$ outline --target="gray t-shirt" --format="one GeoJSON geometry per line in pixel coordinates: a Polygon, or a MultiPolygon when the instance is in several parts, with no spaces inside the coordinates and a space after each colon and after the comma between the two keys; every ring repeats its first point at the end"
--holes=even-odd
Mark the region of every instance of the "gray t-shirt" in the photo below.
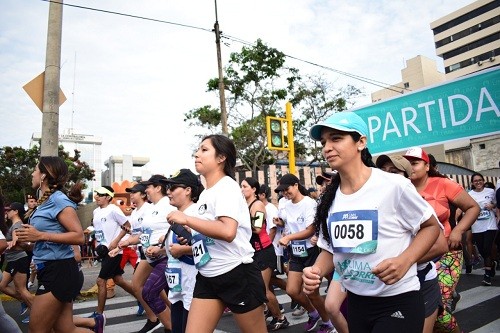
{"type": "MultiPolygon", "coordinates": [[[[15,261],[22,258],[27,256],[26,252],[23,250],[18,250],[10,249],[5,251],[5,260],[8,262],[15,261]]],[[[15,223],[14,223],[8,231],[6,236],[6,240],[8,241],[12,241],[13,236],[13,232],[14,230],[22,228],[22,222],[20,221],[15,223]]]]}

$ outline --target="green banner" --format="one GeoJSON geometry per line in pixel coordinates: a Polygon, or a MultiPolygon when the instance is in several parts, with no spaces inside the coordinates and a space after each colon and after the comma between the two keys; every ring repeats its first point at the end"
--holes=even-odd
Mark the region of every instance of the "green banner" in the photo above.
{"type": "Polygon", "coordinates": [[[500,133],[500,67],[489,69],[445,83],[420,90],[394,98],[353,110],[367,122],[369,130],[368,141],[368,147],[372,154],[386,153],[403,150],[413,146],[427,146],[467,138],[471,138],[500,133]]]}

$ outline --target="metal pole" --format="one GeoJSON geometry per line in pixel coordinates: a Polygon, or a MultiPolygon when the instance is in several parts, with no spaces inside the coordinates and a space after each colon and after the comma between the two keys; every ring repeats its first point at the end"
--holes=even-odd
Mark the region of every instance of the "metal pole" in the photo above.
{"type": "Polygon", "coordinates": [[[292,124],[292,105],[289,101],[286,104],[286,108],[287,130],[288,137],[289,159],[289,169],[291,174],[296,174],[295,152],[294,147],[293,122],[292,124]]]}
{"type": "Polygon", "coordinates": [[[214,29],[216,37],[217,60],[218,64],[219,87],[219,91],[221,114],[221,120],[222,130],[223,134],[228,135],[227,120],[227,115],[225,99],[223,71],[222,66],[221,54],[220,41],[220,33],[218,21],[217,8],[217,1],[215,0],[215,12],[216,20],[214,25],[214,29]]]}
{"type": "Polygon", "coordinates": [[[58,140],[59,118],[59,101],[60,79],[61,44],[62,34],[62,24],[63,0],[60,0],[60,3],[50,2],[48,25],[46,55],[46,60],[44,80],[43,108],[41,146],[41,156],[58,156],[58,140]]]}

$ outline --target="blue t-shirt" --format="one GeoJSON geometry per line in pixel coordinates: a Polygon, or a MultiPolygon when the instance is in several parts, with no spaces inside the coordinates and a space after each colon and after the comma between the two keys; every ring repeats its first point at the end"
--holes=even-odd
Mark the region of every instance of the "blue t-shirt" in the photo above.
{"type": "MultiPolygon", "coordinates": [[[[67,207],[71,207],[76,210],[76,204],[68,198],[65,194],[60,191],[56,191],[44,202],[37,208],[31,217],[30,222],[36,229],[43,232],[58,233],[63,233],[68,232],[58,220],[57,216],[61,211],[67,207]]],[[[71,245],[42,241],[36,241],[33,252],[33,261],[38,264],[47,261],[64,259],[68,259],[74,257],[74,253],[71,245]]]]}

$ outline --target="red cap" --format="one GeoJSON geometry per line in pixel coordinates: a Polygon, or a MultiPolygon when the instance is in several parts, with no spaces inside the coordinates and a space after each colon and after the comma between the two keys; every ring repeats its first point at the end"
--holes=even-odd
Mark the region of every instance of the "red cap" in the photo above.
{"type": "Polygon", "coordinates": [[[429,157],[428,155],[422,148],[418,147],[411,147],[413,148],[409,148],[404,155],[405,158],[411,161],[412,160],[419,159],[424,161],[427,163],[429,163],[429,157]]]}

